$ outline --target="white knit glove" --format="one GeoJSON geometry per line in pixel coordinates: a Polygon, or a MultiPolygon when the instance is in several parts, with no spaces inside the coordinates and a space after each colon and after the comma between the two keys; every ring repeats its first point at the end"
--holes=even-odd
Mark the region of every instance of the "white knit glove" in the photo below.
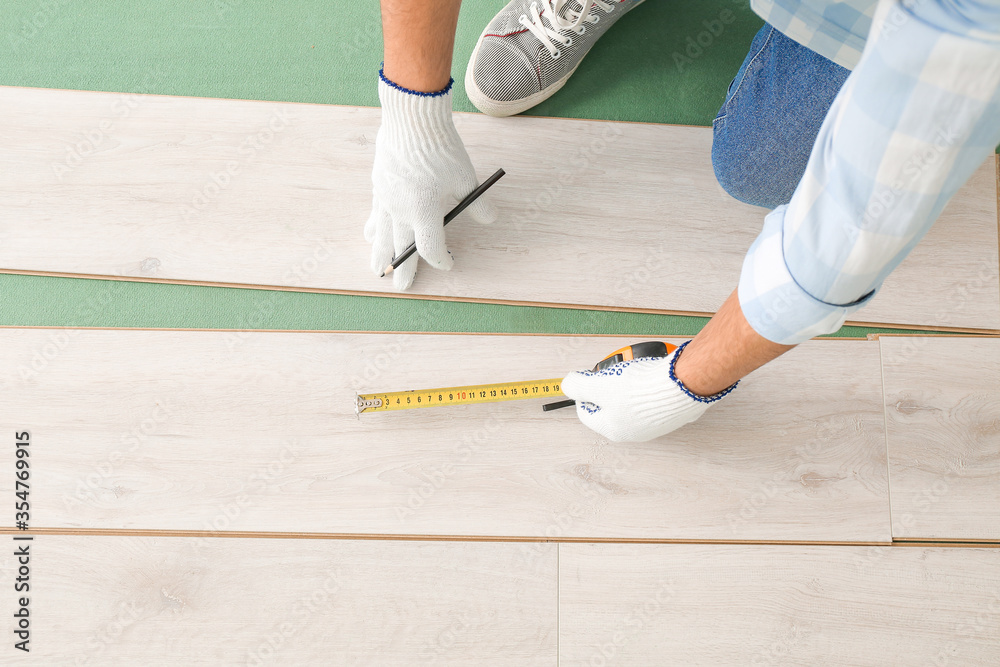
{"type": "MultiPolygon", "coordinates": [[[[435,268],[449,270],[454,262],[446,247],[443,220],[449,200],[460,201],[478,186],[478,181],[471,161],[453,123],[451,87],[440,93],[424,94],[413,92],[388,82],[380,72],[379,93],[382,110],[382,123],[377,135],[373,174],[373,207],[364,229],[365,239],[372,244],[371,267],[379,276],[393,259],[415,240],[417,253],[435,268]]],[[[414,255],[392,273],[394,288],[404,291],[413,283],[419,259],[414,255]]],[[[484,223],[494,222],[498,214],[485,193],[467,208],[475,219],[484,223]]]]}
{"type": "Polygon", "coordinates": [[[732,391],[738,383],[710,397],[695,396],[676,377],[674,370],[675,361],[687,342],[668,356],[659,358],[645,357],[622,362],[598,372],[584,371],[571,373],[563,380],[562,389],[566,396],[577,401],[577,413],[580,420],[587,426],[609,440],[620,442],[644,442],[669,433],[682,426],[698,419],[708,408],[711,403],[719,400],[732,391]]]}

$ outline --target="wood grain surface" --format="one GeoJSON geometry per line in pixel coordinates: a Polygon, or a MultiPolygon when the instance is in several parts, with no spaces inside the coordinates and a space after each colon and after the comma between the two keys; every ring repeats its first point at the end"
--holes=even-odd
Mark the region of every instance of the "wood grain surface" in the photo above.
{"type": "Polygon", "coordinates": [[[931,665],[993,666],[1000,661],[1000,550],[908,547],[837,547],[737,545],[602,545],[564,544],[560,546],[560,664],[565,666],[742,665],[922,666],[931,665]]]}
{"type": "Polygon", "coordinates": [[[885,403],[894,539],[937,539],[1000,540],[1000,338],[881,337],[885,392],[885,403]]]}
{"type": "MultiPolygon", "coordinates": [[[[392,294],[391,282],[373,275],[361,229],[371,207],[371,167],[380,110],[368,108],[14,88],[0,88],[0,160],[5,176],[0,185],[0,270],[392,294]]],[[[456,264],[451,273],[422,269],[409,295],[693,313],[713,313],[736,285],[744,255],[761,227],[765,211],[733,200],[716,183],[710,160],[711,130],[706,128],[523,117],[500,119],[457,113],[457,124],[482,179],[501,166],[509,173],[491,192],[502,209],[501,221],[487,228],[462,217],[447,229],[456,264]]],[[[995,168],[992,156],[953,200],[925,240],[887,281],[875,300],[855,317],[863,323],[1000,330],[1000,305],[995,168]]]]}
{"type": "MultiPolygon", "coordinates": [[[[30,612],[33,623],[29,654],[13,649],[13,606],[4,615],[3,665],[77,665],[81,667],[155,665],[346,665],[397,666],[490,664],[556,666],[557,582],[555,549],[539,558],[534,569],[518,566],[516,544],[274,539],[43,536],[32,541],[30,612]]],[[[6,582],[14,580],[12,556],[0,556],[6,582]]]]}
{"type": "MultiPolygon", "coordinates": [[[[581,425],[572,409],[543,414],[539,400],[355,415],[355,393],[560,377],[570,370],[589,367],[611,351],[641,338],[249,332],[8,329],[0,331],[0,368],[5,368],[0,432],[30,431],[32,440],[32,526],[40,528],[97,528],[232,531],[293,531],[342,534],[889,542],[888,498],[878,342],[813,340],[757,372],[697,422],[651,443],[614,445],[581,425]]],[[[13,476],[0,476],[0,494],[10,493],[13,476]]]]}

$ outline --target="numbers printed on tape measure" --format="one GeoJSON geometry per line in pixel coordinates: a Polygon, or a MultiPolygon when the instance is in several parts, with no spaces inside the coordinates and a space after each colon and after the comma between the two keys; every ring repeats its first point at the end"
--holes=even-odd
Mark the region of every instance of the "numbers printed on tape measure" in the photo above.
{"type": "Polygon", "coordinates": [[[357,412],[387,411],[431,407],[472,404],[557,396],[562,395],[561,386],[561,378],[534,381],[406,391],[400,392],[358,395],[357,400],[357,412]]]}

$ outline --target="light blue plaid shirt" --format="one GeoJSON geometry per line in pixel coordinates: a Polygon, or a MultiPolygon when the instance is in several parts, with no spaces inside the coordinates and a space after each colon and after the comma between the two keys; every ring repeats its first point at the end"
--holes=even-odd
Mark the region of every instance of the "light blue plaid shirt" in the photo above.
{"type": "Polygon", "coordinates": [[[792,39],[847,69],[854,69],[860,59],[870,28],[877,0],[849,0],[841,1],[819,0],[751,0],[751,8],[768,23],[792,39]]]}
{"type": "Polygon", "coordinates": [[[948,201],[1000,142],[1000,0],[850,0],[842,3],[819,0],[753,0],[753,7],[762,17],[791,38],[853,69],[824,121],[805,172],[791,200],[766,216],[763,229],[745,257],[738,292],[742,311],[755,331],[771,341],[791,345],[838,330],[849,315],[866,305],[888,275],[921,240],[948,201]],[[860,59],[851,54],[864,45],[860,59]]]}

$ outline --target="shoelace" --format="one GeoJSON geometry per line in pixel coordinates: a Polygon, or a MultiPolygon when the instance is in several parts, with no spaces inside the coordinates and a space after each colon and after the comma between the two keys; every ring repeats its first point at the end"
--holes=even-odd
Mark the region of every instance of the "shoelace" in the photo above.
{"type": "Polygon", "coordinates": [[[584,22],[595,24],[599,21],[599,17],[589,15],[592,9],[597,6],[609,15],[614,9],[614,3],[603,0],[540,0],[541,10],[538,2],[533,2],[530,7],[531,16],[522,14],[518,22],[534,35],[548,50],[553,59],[558,59],[562,54],[556,43],[568,48],[573,42],[572,38],[559,33],[570,30],[582,36],[586,29],[584,22]],[[570,1],[580,5],[581,9],[577,11],[569,8],[570,1]],[[542,15],[546,11],[545,18],[552,27],[548,27],[543,24],[542,15]],[[565,7],[565,18],[559,15],[565,7]]]}

